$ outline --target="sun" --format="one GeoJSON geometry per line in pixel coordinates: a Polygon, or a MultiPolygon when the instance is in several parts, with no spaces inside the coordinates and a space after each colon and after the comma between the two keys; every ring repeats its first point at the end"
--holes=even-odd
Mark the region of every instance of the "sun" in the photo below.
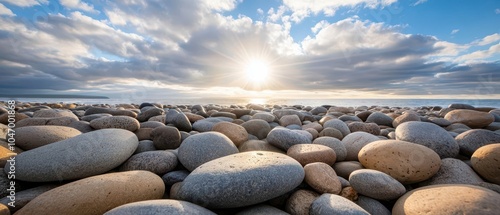
{"type": "Polygon", "coordinates": [[[261,84],[266,82],[269,75],[270,70],[270,66],[269,63],[264,60],[259,59],[255,59],[250,61],[244,66],[244,71],[247,79],[250,83],[257,84],[261,84]]]}

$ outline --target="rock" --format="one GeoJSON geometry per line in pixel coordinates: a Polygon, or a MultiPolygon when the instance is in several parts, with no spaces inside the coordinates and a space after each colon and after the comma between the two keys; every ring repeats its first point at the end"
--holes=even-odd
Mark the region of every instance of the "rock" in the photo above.
{"type": "Polygon", "coordinates": [[[326,121],[323,126],[325,127],[323,128],[327,128],[329,127],[334,128],[340,131],[341,132],[343,137],[347,136],[350,132],[350,131],[347,125],[342,121],[338,119],[333,119],[326,121]]]}
{"type": "Polygon", "coordinates": [[[358,194],[351,186],[343,188],[340,194],[340,196],[341,196],[351,201],[356,201],[358,198],[358,194]]]}
{"type": "Polygon", "coordinates": [[[95,130],[91,127],[89,122],[83,121],[74,121],[67,125],[67,127],[70,127],[75,129],[81,132],[82,133],[87,133],[95,130]]]}
{"type": "Polygon", "coordinates": [[[111,117],[107,117],[95,119],[90,122],[90,126],[95,129],[117,128],[122,129],[128,130],[133,132],[139,129],[140,125],[139,121],[131,117],[125,116],[113,116],[111,117]]]}
{"type": "Polygon", "coordinates": [[[150,108],[142,112],[137,116],[137,120],[140,122],[144,122],[149,120],[152,117],[164,114],[166,112],[162,109],[158,108],[154,107],[155,108],[150,108]]]}
{"type": "Polygon", "coordinates": [[[216,123],[213,127],[212,130],[216,132],[219,132],[225,135],[238,147],[243,143],[248,140],[248,133],[245,129],[245,128],[240,125],[228,122],[218,122],[220,123],[216,123]]]}
{"type": "Polygon", "coordinates": [[[179,131],[176,127],[166,126],[162,126],[156,128],[152,130],[151,135],[155,148],[161,150],[171,149],[175,149],[179,147],[181,143],[181,135],[179,131]]]}
{"type": "Polygon", "coordinates": [[[157,150],[154,145],[153,141],[151,140],[141,140],[143,141],[139,141],[138,147],[136,149],[134,153],[135,154],[137,154],[143,152],[149,151],[153,151],[157,150]]]}
{"type": "Polygon", "coordinates": [[[341,162],[338,162],[333,165],[333,167],[336,173],[340,176],[347,179],[349,178],[351,173],[357,170],[362,169],[364,168],[362,164],[357,161],[345,161],[341,162]]]}
{"type": "Polygon", "coordinates": [[[304,177],[304,171],[302,167],[298,162],[287,156],[277,153],[259,151],[255,152],[245,152],[227,156],[210,161],[200,166],[192,172],[181,184],[177,194],[180,199],[188,201],[210,208],[230,208],[246,206],[263,202],[281,195],[290,191],[299,185],[302,181],[304,177]],[[259,178],[257,183],[255,178],[259,178]]]}
{"type": "Polygon", "coordinates": [[[65,110],[47,109],[42,109],[44,110],[39,110],[34,112],[33,114],[33,118],[52,118],[65,117],[69,117],[79,120],[77,116],[70,111],[69,110],[65,110]]]}
{"type": "Polygon", "coordinates": [[[379,140],[371,143],[362,148],[358,155],[359,161],[364,167],[377,170],[385,173],[391,176],[403,184],[410,184],[423,181],[429,179],[440,169],[441,161],[438,154],[432,150],[424,146],[403,141],[393,140],[379,140]]]}
{"type": "Polygon", "coordinates": [[[166,186],[171,186],[176,183],[181,182],[190,174],[190,172],[186,170],[179,170],[177,171],[168,172],[162,176],[162,180],[163,180],[166,186]]]}
{"type": "Polygon", "coordinates": [[[226,112],[215,112],[213,113],[209,116],[214,117],[228,117],[234,119],[236,119],[237,118],[235,114],[234,113],[226,112]]]}
{"type": "Polygon", "coordinates": [[[460,109],[458,110],[454,110],[447,113],[444,118],[452,123],[462,123],[472,128],[482,128],[487,126],[495,120],[494,116],[491,114],[486,112],[482,112],[473,110],[460,109]]]}
{"type": "Polygon", "coordinates": [[[143,170],[149,171],[154,173],[158,175],[163,175],[172,170],[176,167],[178,163],[176,155],[168,151],[159,150],[157,151],[149,151],[136,154],[132,156],[120,167],[120,171],[143,170]]]}
{"type": "Polygon", "coordinates": [[[443,118],[430,117],[429,120],[433,123],[442,127],[446,127],[452,124],[451,122],[443,118]]]}
{"type": "Polygon", "coordinates": [[[16,179],[25,181],[36,182],[43,182],[69,180],[78,179],[104,173],[117,167],[129,158],[137,148],[138,144],[138,140],[134,133],[121,129],[104,129],[79,135],[75,137],[36,148],[22,153],[16,156],[16,161],[15,165],[16,173],[16,179]]]}
{"type": "Polygon", "coordinates": [[[422,122],[407,122],[400,125],[396,128],[396,139],[399,140],[415,143],[425,146],[435,151],[441,158],[456,157],[459,152],[459,147],[457,143],[453,137],[444,129],[432,123],[422,122]]]}
{"type": "Polygon", "coordinates": [[[185,114],[181,112],[181,113],[176,114],[174,118],[173,119],[172,124],[181,131],[183,131],[190,132],[193,128],[192,124],[191,123],[185,114]]]}
{"type": "Polygon", "coordinates": [[[350,122],[348,121],[355,122],[363,122],[359,117],[350,115],[343,115],[338,118],[338,119],[345,122],[350,122]]]}
{"type": "MultiPolygon", "coordinates": [[[[8,197],[3,197],[5,198],[0,199],[0,204],[2,204],[8,207],[8,209],[12,214],[20,209],[30,202],[32,200],[43,193],[57,187],[57,185],[44,185],[36,187],[29,189],[15,192],[15,202],[14,206],[16,207],[8,206],[11,201],[8,197]]],[[[1,211],[0,214],[2,214],[1,211]]]]}
{"type": "Polygon", "coordinates": [[[470,185],[434,185],[432,186],[427,186],[417,189],[408,192],[397,200],[392,210],[392,214],[396,215],[411,214],[491,214],[500,211],[500,204],[498,204],[498,199],[500,199],[500,194],[490,190],[481,187],[470,185]]]}
{"type": "Polygon", "coordinates": [[[304,124],[302,127],[303,131],[304,130],[311,128],[317,131],[317,132],[321,132],[323,130],[323,126],[317,122],[311,122],[313,123],[304,124]]]}
{"type": "Polygon", "coordinates": [[[455,139],[458,144],[460,148],[460,153],[467,156],[471,156],[476,150],[483,146],[494,143],[500,143],[500,134],[488,130],[480,129],[474,129],[462,133],[458,135],[455,139]]]}
{"type": "Polygon", "coordinates": [[[136,202],[131,203],[119,206],[103,214],[106,215],[125,215],[148,214],[162,214],[179,215],[186,214],[209,215],[214,215],[216,214],[207,209],[192,203],[184,201],[168,199],[163,199],[161,200],[152,200],[136,202]]]}
{"type": "Polygon", "coordinates": [[[301,126],[303,124],[297,115],[287,115],[282,117],[281,117],[279,121],[280,125],[284,127],[291,125],[297,125],[301,126]]]}
{"type": "Polygon", "coordinates": [[[236,118],[239,118],[245,115],[248,115],[253,111],[249,109],[235,109],[230,112],[236,115],[236,118]]]}
{"type": "Polygon", "coordinates": [[[329,215],[333,214],[352,215],[369,215],[369,213],[359,206],[345,198],[334,194],[325,193],[319,197],[311,204],[310,213],[312,215],[329,215]]]}
{"type": "Polygon", "coordinates": [[[102,113],[106,113],[110,114],[114,116],[128,116],[134,118],[136,118],[138,114],[130,110],[119,110],[112,108],[111,108],[91,107],[85,111],[85,116],[93,114],[102,113]]]}
{"type": "Polygon", "coordinates": [[[467,184],[476,185],[484,181],[476,174],[472,168],[462,161],[457,159],[451,158],[446,158],[441,160],[441,166],[438,172],[434,176],[427,180],[423,182],[419,183],[419,185],[424,186],[430,185],[445,184],[467,184]]]}
{"type": "Polygon", "coordinates": [[[178,150],[178,158],[184,167],[190,171],[192,171],[199,166],[207,162],[218,158],[237,153],[239,152],[236,146],[232,142],[229,138],[222,134],[217,132],[206,132],[204,133],[197,134],[189,137],[184,140],[178,150]]]}
{"type": "Polygon", "coordinates": [[[373,123],[354,122],[348,124],[348,127],[351,132],[354,132],[361,131],[375,135],[379,135],[380,133],[380,128],[377,124],[373,123]]]}
{"type": "Polygon", "coordinates": [[[481,147],[472,154],[471,160],[472,166],[476,172],[489,181],[496,184],[500,185],[500,160],[497,158],[500,158],[500,143],[495,144],[491,144],[481,147]]]}
{"type": "Polygon", "coordinates": [[[347,155],[347,151],[344,145],[339,139],[331,137],[320,137],[315,139],[314,138],[313,144],[317,144],[327,146],[331,148],[335,151],[336,157],[336,162],[345,160],[347,155]]]}
{"type": "Polygon", "coordinates": [[[263,120],[267,122],[272,122],[276,120],[276,118],[273,114],[266,112],[261,112],[254,114],[252,117],[252,119],[259,119],[263,120]]]}
{"type": "Polygon", "coordinates": [[[391,127],[393,122],[393,119],[385,114],[380,112],[373,112],[367,117],[366,122],[372,122],[377,124],[378,125],[383,125],[391,127]]]}
{"type": "Polygon", "coordinates": [[[288,199],[286,203],[285,210],[291,214],[292,215],[309,215],[309,213],[310,207],[313,201],[321,195],[313,191],[302,189],[299,190],[295,191],[288,199]]]}
{"type": "Polygon", "coordinates": [[[296,110],[286,109],[275,109],[271,112],[279,119],[280,119],[284,116],[289,115],[297,115],[299,117],[300,121],[303,121],[304,119],[304,114],[301,112],[296,110]]]}
{"type": "Polygon", "coordinates": [[[357,161],[358,159],[358,154],[361,149],[368,144],[372,142],[380,140],[378,137],[368,133],[360,131],[349,134],[342,141],[343,144],[346,149],[346,156],[345,160],[352,161],[357,161]]]}
{"type": "Polygon", "coordinates": [[[305,176],[305,182],[318,192],[321,193],[327,193],[338,194],[342,191],[342,186],[340,181],[337,176],[333,168],[329,165],[325,163],[319,162],[311,163],[304,166],[305,176]]]}
{"type": "Polygon", "coordinates": [[[360,195],[355,203],[364,209],[371,214],[376,215],[391,215],[391,211],[386,208],[383,204],[376,200],[369,197],[364,196],[360,195]]]}
{"type": "Polygon", "coordinates": [[[270,125],[266,121],[259,119],[254,119],[250,120],[240,125],[245,128],[248,133],[253,135],[260,139],[261,140],[266,138],[271,129],[270,125]]]}
{"type": "Polygon", "coordinates": [[[328,127],[329,128],[324,128],[319,134],[320,137],[326,136],[328,137],[332,137],[337,139],[342,140],[344,136],[342,134],[339,130],[334,128],[328,127]]]}
{"type": "Polygon", "coordinates": [[[81,132],[73,128],[62,126],[28,126],[14,129],[16,134],[15,139],[15,145],[25,150],[29,150],[52,143],[67,139],[81,134],[81,132]]]}
{"type": "Polygon", "coordinates": [[[448,108],[457,109],[468,109],[472,110],[475,109],[472,105],[464,104],[456,103],[452,103],[454,104],[450,104],[448,107],[448,108]]]}
{"type": "Polygon", "coordinates": [[[393,123],[392,124],[393,127],[396,128],[401,124],[405,122],[416,121],[421,121],[420,118],[421,117],[417,114],[412,112],[407,112],[402,115],[394,119],[393,123]]]}
{"type": "Polygon", "coordinates": [[[292,146],[298,144],[311,143],[311,138],[299,132],[300,131],[291,130],[284,128],[273,128],[275,129],[271,130],[267,136],[267,141],[272,145],[276,147],[286,151],[287,150],[292,146]]]}
{"type": "Polygon", "coordinates": [[[146,140],[151,140],[151,134],[153,130],[152,128],[140,128],[134,132],[136,135],[139,141],[146,140]]]}
{"type": "Polygon", "coordinates": [[[83,116],[81,119],[81,121],[85,121],[89,122],[95,119],[106,117],[109,117],[113,115],[106,113],[101,113],[99,114],[94,114],[83,116]]]}
{"type": "Polygon", "coordinates": [[[205,132],[212,131],[215,124],[219,122],[221,122],[223,121],[218,119],[212,118],[209,118],[201,120],[195,122],[193,125],[193,129],[200,132],[205,132]]]}
{"type": "MultiPolygon", "coordinates": [[[[24,119],[28,119],[31,118],[27,115],[23,113],[15,113],[14,116],[15,122],[18,122],[24,119]]],[[[9,117],[9,114],[7,113],[5,113],[0,115],[0,123],[6,125],[10,124],[9,123],[8,121],[9,117]]],[[[17,127],[17,124],[16,125],[17,127]]]]}
{"type": "Polygon", "coordinates": [[[295,159],[304,166],[311,163],[317,162],[321,162],[325,163],[329,165],[333,165],[336,160],[336,155],[334,150],[329,147],[317,144],[297,144],[290,147],[287,151],[287,155],[295,159]]]}
{"type": "Polygon", "coordinates": [[[110,173],[91,177],[72,182],[50,190],[40,195],[31,201],[16,213],[20,215],[27,214],[102,214],[114,208],[128,203],[152,199],[157,199],[163,196],[165,189],[163,182],[160,177],[152,173],[145,171],[127,171],[129,172],[110,173]]]}
{"type": "Polygon", "coordinates": [[[255,205],[257,206],[252,206],[235,214],[238,215],[267,215],[271,214],[276,215],[289,215],[289,214],[277,208],[267,205],[255,205]]]}
{"type": "Polygon", "coordinates": [[[28,126],[47,125],[52,125],[67,126],[72,123],[79,120],[72,117],[59,117],[55,118],[28,118],[20,120],[21,121],[16,121],[16,128],[18,128],[28,126]]]}
{"type": "Polygon", "coordinates": [[[269,144],[268,142],[260,140],[248,140],[238,147],[240,152],[255,151],[267,151],[281,153],[285,153],[284,151],[274,146],[269,144]]]}
{"type": "Polygon", "coordinates": [[[354,189],[360,194],[379,200],[392,200],[397,198],[404,194],[406,191],[405,187],[398,181],[389,175],[379,171],[370,169],[361,169],[355,171],[351,173],[349,178],[349,182],[354,189]]]}

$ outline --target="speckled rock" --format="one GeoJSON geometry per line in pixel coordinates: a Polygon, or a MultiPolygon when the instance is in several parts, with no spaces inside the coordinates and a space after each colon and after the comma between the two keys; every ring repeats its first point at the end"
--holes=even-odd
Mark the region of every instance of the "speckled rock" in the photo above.
{"type": "Polygon", "coordinates": [[[238,148],[240,152],[255,151],[267,151],[280,153],[284,153],[286,152],[272,145],[265,141],[259,140],[248,140],[238,147],[238,148]]]}
{"type": "Polygon", "coordinates": [[[336,157],[336,162],[345,160],[347,155],[347,151],[344,145],[339,139],[332,137],[320,137],[315,139],[314,138],[313,144],[317,144],[327,146],[331,148],[335,151],[336,157]]]}
{"type": "Polygon", "coordinates": [[[46,125],[50,125],[67,126],[72,123],[79,120],[72,117],[57,117],[55,118],[26,118],[19,121],[16,121],[16,128],[18,128],[28,126],[46,125]]]}
{"type": "Polygon", "coordinates": [[[491,144],[484,146],[480,148],[474,152],[471,158],[472,167],[473,167],[475,171],[487,180],[493,183],[500,185],[500,143],[495,144],[491,144]]]}
{"type": "Polygon", "coordinates": [[[332,137],[337,139],[342,140],[344,136],[342,134],[339,130],[334,128],[328,127],[329,128],[325,128],[319,133],[319,137],[324,137],[324,136],[328,137],[332,137]]]}
{"type": "Polygon", "coordinates": [[[270,131],[271,131],[271,127],[270,127],[269,123],[261,119],[254,119],[250,120],[240,125],[245,128],[248,133],[253,135],[260,139],[265,139],[270,131]]]}
{"type": "Polygon", "coordinates": [[[176,114],[171,123],[177,128],[181,131],[183,131],[190,132],[193,128],[193,126],[186,115],[185,114],[181,112],[181,113],[176,114]]]}
{"type": "Polygon", "coordinates": [[[21,180],[35,182],[41,182],[69,180],[82,178],[104,173],[120,165],[131,156],[138,146],[138,140],[134,133],[121,129],[104,129],[79,135],[75,137],[26,151],[16,156],[16,161],[15,165],[16,171],[16,179],[21,180]]]}
{"type": "Polygon", "coordinates": [[[494,116],[490,113],[472,110],[458,109],[460,110],[454,110],[447,113],[444,118],[451,122],[452,123],[462,123],[472,128],[482,128],[487,126],[495,120],[494,116]]]}
{"type": "Polygon", "coordinates": [[[365,196],[359,195],[358,198],[355,203],[364,209],[368,212],[373,215],[391,215],[391,211],[384,206],[383,204],[376,200],[365,196]]]}
{"type": "Polygon", "coordinates": [[[252,117],[252,119],[259,119],[263,120],[267,122],[271,122],[275,121],[276,117],[272,114],[267,112],[259,112],[255,114],[252,117]]]}
{"type": "Polygon", "coordinates": [[[244,142],[248,140],[248,133],[245,129],[245,128],[240,125],[228,122],[218,122],[220,123],[216,123],[213,127],[212,130],[216,132],[219,132],[227,136],[237,147],[241,145],[244,142]]]}
{"type": "Polygon", "coordinates": [[[379,135],[380,133],[380,128],[377,124],[373,123],[354,122],[352,122],[348,124],[348,127],[351,132],[355,132],[360,131],[366,132],[375,135],[379,135]]]}
{"type": "MultiPolygon", "coordinates": [[[[12,201],[8,198],[10,197],[5,197],[1,199],[0,200],[0,204],[2,204],[8,207],[8,209],[12,214],[20,209],[30,202],[32,200],[43,193],[57,187],[57,185],[43,185],[25,190],[20,191],[16,191],[15,196],[15,202],[14,206],[16,207],[12,207],[8,204],[12,201]]],[[[0,214],[2,214],[1,211],[0,214]]]]}
{"type": "Polygon", "coordinates": [[[305,176],[305,182],[309,185],[319,193],[327,193],[338,194],[342,191],[342,186],[340,181],[337,176],[333,168],[329,165],[325,163],[319,162],[311,163],[304,166],[305,176]]]}
{"type": "Polygon", "coordinates": [[[393,119],[385,114],[380,112],[372,112],[367,118],[365,122],[372,122],[377,124],[378,125],[383,125],[391,127],[393,122],[393,119]]]}
{"type": "Polygon", "coordinates": [[[237,213],[235,214],[238,215],[267,215],[271,214],[276,215],[289,215],[289,214],[275,207],[274,207],[267,205],[262,204],[258,205],[252,206],[237,213]]]}
{"type": "Polygon", "coordinates": [[[358,159],[358,154],[361,149],[368,144],[372,142],[380,140],[377,136],[364,132],[360,131],[349,134],[342,141],[343,144],[346,149],[346,156],[345,160],[350,161],[357,161],[358,159]]]}
{"type": "Polygon", "coordinates": [[[157,150],[154,145],[153,141],[151,140],[141,140],[143,141],[139,141],[138,147],[136,149],[134,153],[135,154],[137,154],[143,152],[149,151],[153,151],[157,150]]]}
{"type": "Polygon", "coordinates": [[[287,150],[292,146],[298,144],[311,143],[311,138],[297,131],[284,128],[274,128],[274,129],[270,131],[267,137],[267,141],[272,145],[283,150],[287,150]]]}
{"type": "Polygon", "coordinates": [[[297,115],[299,117],[300,121],[303,121],[304,119],[304,113],[301,112],[296,110],[286,109],[275,109],[271,112],[279,119],[280,119],[284,116],[289,115],[297,115]]]}
{"type": "Polygon", "coordinates": [[[500,143],[500,134],[488,130],[480,129],[474,129],[462,133],[458,135],[455,139],[460,147],[460,153],[467,156],[471,156],[476,150],[483,146],[494,143],[500,143]]]}
{"type": "Polygon", "coordinates": [[[111,117],[107,117],[95,119],[90,122],[90,126],[95,129],[117,128],[131,131],[135,131],[140,128],[140,123],[134,118],[127,116],[113,116],[111,117]]]}
{"type": "Polygon", "coordinates": [[[163,180],[166,186],[171,186],[176,183],[181,182],[190,174],[190,172],[186,170],[178,170],[176,171],[172,171],[167,173],[162,176],[162,180],[163,180]]]}
{"type": "Polygon", "coordinates": [[[160,127],[154,128],[150,134],[154,144],[155,148],[161,150],[171,149],[175,149],[179,147],[181,143],[181,136],[179,131],[176,127],[166,126],[162,126],[160,127]]]}
{"type": "Polygon", "coordinates": [[[290,147],[287,151],[287,155],[295,159],[304,166],[311,163],[317,162],[321,162],[325,163],[329,165],[333,165],[336,160],[336,155],[334,150],[329,147],[317,144],[297,144],[290,147]]]}
{"type": "Polygon", "coordinates": [[[197,167],[207,162],[218,158],[237,153],[239,152],[236,146],[232,142],[229,138],[222,134],[217,132],[206,132],[204,133],[196,134],[189,137],[184,140],[178,150],[178,159],[187,170],[193,171],[197,167]]]}
{"type": "Polygon", "coordinates": [[[302,125],[302,123],[298,116],[296,115],[287,115],[280,118],[279,123],[280,125],[285,127],[291,125],[302,125]]]}
{"type": "Polygon", "coordinates": [[[407,112],[400,116],[399,116],[393,120],[392,126],[395,128],[396,128],[401,124],[405,122],[416,121],[421,121],[420,118],[421,117],[417,114],[412,112],[407,112]]]}
{"type": "Polygon", "coordinates": [[[405,187],[399,182],[391,176],[379,171],[370,169],[361,169],[355,171],[351,173],[349,178],[349,182],[354,189],[360,194],[379,200],[392,200],[397,198],[404,194],[406,191],[405,187]]]}
{"type": "Polygon", "coordinates": [[[192,124],[193,128],[193,129],[197,131],[202,132],[212,131],[214,125],[219,122],[222,122],[222,120],[213,118],[206,118],[208,119],[199,120],[192,124]]]}
{"type": "Polygon", "coordinates": [[[16,213],[20,215],[29,214],[36,214],[40,215],[47,214],[83,214],[81,215],[102,214],[118,206],[133,202],[161,198],[165,192],[165,187],[160,177],[147,171],[130,171],[126,172],[112,173],[90,177],[66,184],[46,192],[40,195],[31,201],[16,213]]]}
{"type": "Polygon", "coordinates": [[[415,214],[440,214],[444,215],[461,214],[494,214],[500,210],[500,204],[498,204],[498,199],[500,199],[500,194],[485,188],[471,185],[434,185],[432,186],[427,186],[407,192],[407,193],[398,199],[392,210],[392,214],[396,215],[415,214]]]}
{"type": "Polygon", "coordinates": [[[184,201],[168,199],[163,199],[161,200],[151,200],[136,202],[131,203],[119,206],[103,214],[106,215],[126,215],[149,214],[158,214],[181,215],[185,214],[208,215],[217,215],[211,211],[207,209],[192,203],[184,201]]]}
{"type": "Polygon", "coordinates": [[[407,122],[399,125],[396,129],[396,139],[399,140],[415,143],[425,146],[435,151],[441,158],[456,157],[459,152],[459,147],[457,143],[453,137],[444,129],[439,126],[432,123],[422,122],[407,122]]]}
{"type": "Polygon", "coordinates": [[[62,126],[29,126],[25,127],[14,129],[16,134],[15,139],[15,145],[25,150],[29,150],[52,143],[67,139],[81,134],[81,132],[73,128],[62,126]]]}
{"type": "Polygon", "coordinates": [[[354,215],[369,215],[369,213],[359,206],[345,198],[334,194],[325,193],[319,197],[311,204],[310,213],[312,215],[329,215],[333,214],[354,215]]]}
{"type": "Polygon", "coordinates": [[[66,117],[70,117],[75,119],[78,120],[78,117],[70,111],[68,110],[50,109],[42,109],[44,110],[39,110],[34,112],[33,115],[34,118],[49,118],[66,117]]]}
{"type": "Polygon", "coordinates": [[[120,167],[120,171],[142,170],[146,170],[154,173],[159,175],[163,175],[172,170],[177,166],[178,162],[176,155],[168,151],[159,150],[157,151],[149,151],[136,154],[132,156],[120,167]]]}
{"type": "Polygon", "coordinates": [[[158,108],[154,107],[155,108],[150,108],[144,111],[139,114],[138,113],[137,119],[139,122],[143,122],[147,121],[152,117],[164,114],[166,112],[162,109],[158,108]]]}
{"type": "Polygon", "coordinates": [[[302,181],[304,177],[304,171],[302,167],[299,163],[288,156],[277,153],[259,151],[254,152],[247,152],[231,155],[210,161],[200,166],[191,173],[181,184],[177,194],[180,199],[192,202],[205,207],[212,208],[227,208],[240,207],[260,203],[276,197],[290,191],[299,185],[302,181]],[[259,177],[258,183],[254,180],[259,177]]]}
{"type": "Polygon", "coordinates": [[[424,146],[404,141],[390,140],[379,140],[371,143],[362,148],[358,155],[360,163],[367,168],[377,170],[385,173],[391,176],[403,184],[410,184],[423,181],[429,179],[440,169],[441,161],[438,154],[432,150],[424,146]]]}
{"type": "Polygon", "coordinates": [[[99,114],[95,114],[87,115],[80,118],[82,119],[80,120],[89,122],[95,119],[105,117],[109,117],[113,115],[106,113],[100,113],[99,114]]]}
{"type": "Polygon", "coordinates": [[[326,121],[323,126],[325,127],[323,128],[327,128],[329,127],[334,128],[340,131],[341,132],[343,137],[344,137],[350,133],[350,131],[346,123],[338,119],[333,119],[326,121]]]}
{"type": "Polygon", "coordinates": [[[321,195],[311,190],[300,189],[300,190],[295,191],[288,199],[285,206],[285,210],[291,214],[292,215],[309,215],[309,213],[310,207],[313,201],[321,195]]]}
{"type": "Polygon", "coordinates": [[[474,171],[471,167],[462,161],[457,159],[451,158],[446,158],[441,160],[441,166],[438,172],[434,176],[427,180],[423,182],[419,183],[419,185],[424,186],[430,185],[445,184],[467,184],[476,185],[484,181],[474,172],[474,171]]]}

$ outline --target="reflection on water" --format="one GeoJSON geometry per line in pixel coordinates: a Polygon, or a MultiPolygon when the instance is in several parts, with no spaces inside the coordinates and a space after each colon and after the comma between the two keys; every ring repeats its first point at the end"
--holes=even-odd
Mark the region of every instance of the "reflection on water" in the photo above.
{"type": "Polygon", "coordinates": [[[250,98],[248,101],[248,103],[253,104],[267,104],[268,100],[263,98],[250,98]]]}

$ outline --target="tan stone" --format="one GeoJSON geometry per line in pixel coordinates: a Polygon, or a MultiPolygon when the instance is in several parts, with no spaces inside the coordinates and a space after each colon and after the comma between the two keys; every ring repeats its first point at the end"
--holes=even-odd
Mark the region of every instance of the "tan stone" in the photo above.
{"type": "Polygon", "coordinates": [[[361,164],[367,168],[378,170],[387,174],[404,184],[410,184],[423,181],[430,178],[439,171],[441,163],[439,155],[431,149],[424,146],[408,142],[395,140],[382,140],[373,142],[362,148],[358,155],[358,158],[361,164]]]}
{"type": "Polygon", "coordinates": [[[321,195],[313,191],[301,189],[294,192],[290,197],[287,202],[285,207],[286,211],[292,215],[309,215],[309,213],[310,207],[313,201],[321,195]]]}
{"type": "Polygon", "coordinates": [[[248,140],[248,133],[245,128],[240,125],[234,123],[226,122],[219,122],[214,125],[212,129],[214,131],[219,132],[227,136],[237,147],[244,143],[244,142],[248,140]]]}
{"type": "Polygon", "coordinates": [[[336,160],[336,155],[334,150],[327,146],[316,144],[297,144],[290,147],[287,151],[287,155],[295,159],[304,166],[310,163],[318,162],[322,162],[332,166],[336,160]]]}
{"type": "Polygon", "coordinates": [[[500,194],[488,189],[471,185],[447,185],[437,185],[427,186],[407,192],[407,193],[398,199],[392,210],[392,214],[396,215],[415,214],[438,214],[443,215],[466,214],[482,215],[491,214],[497,214],[500,210],[500,203],[499,205],[500,194]]]}
{"type": "Polygon", "coordinates": [[[318,192],[322,194],[325,193],[339,194],[342,190],[342,186],[340,181],[337,175],[334,170],[330,165],[324,163],[318,162],[314,162],[316,163],[311,163],[304,166],[305,176],[305,182],[318,192]]]}
{"type": "MultiPolygon", "coordinates": [[[[23,119],[30,118],[30,117],[23,113],[15,113],[14,118],[16,123],[23,119]]],[[[8,125],[9,114],[7,113],[5,113],[0,115],[0,123],[7,125],[8,125]]]]}
{"type": "Polygon", "coordinates": [[[16,213],[18,215],[31,214],[46,215],[53,214],[94,215],[99,215],[114,208],[128,203],[146,200],[162,198],[165,188],[163,181],[160,177],[155,174],[148,171],[128,171],[126,172],[112,173],[90,177],[66,184],[46,192],[37,197],[30,202],[16,213]]]}
{"type": "Polygon", "coordinates": [[[482,147],[476,150],[472,156],[471,159],[472,166],[476,172],[489,181],[496,184],[500,185],[500,142],[495,144],[490,144],[482,147]]]}
{"type": "Polygon", "coordinates": [[[133,132],[139,129],[140,125],[139,121],[137,119],[127,116],[112,116],[110,117],[104,117],[92,120],[90,123],[90,126],[95,129],[117,128],[124,129],[128,130],[133,132]]]}
{"type": "Polygon", "coordinates": [[[492,123],[495,119],[493,115],[489,113],[472,110],[462,109],[458,109],[460,110],[454,110],[447,113],[444,118],[446,119],[452,123],[461,123],[466,125],[472,128],[482,128],[487,126],[492,123]]]}
{"type": "Polygon", "coordinates": [[[73,128],[64,126],[27,126],[15,129],[16,135],[16,145],[21,148],[25,150],[29,150],[46,145],[52,143],[71,138],[81,134],[81,132],[73,128]]]}
{"type": "Polygon", "coordinates": [[[153,128],[140,128],[134,132],[136,135],[139,141],[144,140],[152,140],[151,135],[152,130],[153,132],[153,128]]]}
{"type": "Polygon", "coordinates": [[[358,194],[354,188],[350,187],[347,187],[343,188],[340,194],[340,196],[341,196],[352,201],[356,201],[358,198],[358,194]]]}

